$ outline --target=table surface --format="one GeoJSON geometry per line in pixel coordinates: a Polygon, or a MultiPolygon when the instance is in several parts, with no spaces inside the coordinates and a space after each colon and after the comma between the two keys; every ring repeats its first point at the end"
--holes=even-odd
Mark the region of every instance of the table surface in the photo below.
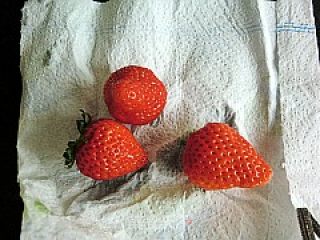
{"type": "Polygon", "coordinates": [[[20,57],[19,50],[21,9],[24,1],[15,0],[13,1],[1,1],[0,27],[1,35],[0,39],[1,53],[5,53],[5,57],[2,56],[1,73],[0,87],[2,100],[0,101],[1,107],[0,124],[2,132],[2,137],[0,147],[2,164],[1,167],[1,174],[2,179],[1,184],[1,214],[2,222],[6,223],[4,227],[2,224],[2,234],[9,239],[20,239],[20,233],[23,205],[19,194],[20,190],[17,181],[17,157],[16,146],[21,93],[21,80],[19,67],[20,57]]]}

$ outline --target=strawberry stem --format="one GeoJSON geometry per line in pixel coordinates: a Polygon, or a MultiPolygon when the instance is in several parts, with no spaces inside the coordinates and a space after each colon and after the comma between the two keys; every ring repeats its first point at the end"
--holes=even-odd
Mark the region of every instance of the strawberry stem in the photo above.
{"type": "Polygon", "coordinates": [[[63,154],[63,156],[65,160],[65,165],[69,168],[71,168],[73,166],[75,159],[76,151],[80,145],[81,145],[86,142],[86,138],[85,140],[84,135],[85,130],[90,123],[91,123],[92,119],[89,113],[86,112],[82,109],[80,109],[82,119],[76,121],[77,128],[80,134],[79,138],[77,140],[73,140],[68,142],[68,146],[65,150],[63,154]]]}
{"type": "Polygon", "coordinates": [[[89,113],[86,112],[82,109],[80,109],[81,115],[83,119],[79,120],[76,120],[77,128],[81,135],[83,133],[85,129],[91,121],[92,119],[89,113]]]}

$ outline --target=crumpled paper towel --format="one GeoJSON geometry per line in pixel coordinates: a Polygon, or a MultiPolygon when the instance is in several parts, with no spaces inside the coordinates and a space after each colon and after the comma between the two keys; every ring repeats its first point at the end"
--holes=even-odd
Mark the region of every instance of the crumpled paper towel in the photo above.
{"type": "Polygon", "coordinates": [[[320,220],[320,149],[319,145],[320,139],[320,77],[319,52],[317,48],[316,29],[313,16],[312,1],[286,0],[278,2],[277,29],[277,39],[279,62],[280,103],[283,133],[284,153],[286,165],[286,170],[289,182],[292,202],[296,208],[306,207],[319,222],[320,220]]]}
{"type": "Polygon", "coordinates": [[[299,169],[306,169],[313,174],[317,169],[311,169],[316,160],[308,158],[317,150],[306,149],[303,156],[296,150],[319,135],[313,135],[312,127],[318,116],[314,110],[318,109],[310,97],[292,105],[295,95],[291,90],[297,91],[298,97],[311,91],[314,77],[309,79],[297,72],[291,73],[292,69],[302,70],[306,75],[308,70],[318,70],[315,65],[308,65],[307,59],[316,60],[308,48],[314,43],[314,34],[283,32],[277,21],[286,21],[285,15],[297,1],[292,1],[288,10],[280,0],[282,15],[276,17],[278,9],[274,2],[258,0],[232,0],[202,1],[180,0],[173,1],[135,0],[113,0],[103,4],[87,0],[30,0],[24,5],[21,33],[21,71],[23,78],[23,92],[18,140],[19,168],[18,177],[25,206],[21,235],[21,239],[113,239],[211,239],[298,240],[300,235],[294,207],[290,201],[289,190],[294,194],[295,204],[306,204],[315,211],[315,194],[309,192],[310,196],[301,195],[302,191],[318,189],[313,179],[299,173],[299,169]],[[75,124],[80,107],[91,113],[96,118],[109,116],[103,101],[102,88],[105,81],[112,71],[129,64],[137,64],[151,68],[167,87],[169,95],[167,105],[158,127],[142,126],[137,129],[136,136],[149,153],[151,164],[137,173],[112,181],[102,182],[93,188],[93,181],[81,175],[76,168],[64,169],[62,155],[68,140],[78,136],[75,124]],[[267,187],[249,190],[237,189],[204,192],[191,186],[183,175],[179,160],[179,138],[190,130],[202,127],[206,122],[230,120],[249,141],[263,154],[274,170],[274,177],[267,187]],[[293,127],[300,127],[308,135],[302,135],[293,127]],[[299,45],[291,51],[289,43],[299,45]],[[296,84],[303,79],[308,85],[296,84]],[[300,69],[298,64],[307,61],[300,69]],[[293,60],[299,52],[300,59],[293,60]],[[280,72],[284,67],[289,72],[280,72]]]}

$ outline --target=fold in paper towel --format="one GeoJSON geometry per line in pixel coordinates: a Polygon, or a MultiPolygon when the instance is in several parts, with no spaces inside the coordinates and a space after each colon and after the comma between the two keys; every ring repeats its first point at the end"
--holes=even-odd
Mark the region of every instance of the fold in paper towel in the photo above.
{"type": "Polygon", "coordinates": [[[312,1],[287,1],[280,1],[278,6],[281,10],[277,16],[277,20],[279,23],[277,27],[278,35],[277,39],[279,60],[279,84],[281,93],[280,100],[283,131],[284,152],[287,174],[290,185],[291,198],[295,207],[300,208],[306,207],[318,221],[320,218],[320,176],[319,172],[320,168],[320,148],[318,143],[320,139],[320,73],[316,35],[312,6],[312,1]]]}
{"type": "MultiPolygon", "coordinates": [[[[284,160],[290,153],[286,143],[282,148],[283,139],[281,135],[277,72],[275,67],[276,31],[275,3],[263,1],[246,0],[240,1],[150,1],[111,1],[101,4],[86,0],[29,1],[24,6],[21,33],[21,70],[23,77],[23,93],[18,141],[19,165],[19,180],[25,208],[21,235],[22,239],[230,239],[299,239],[299,230],[294,209],[289,198],[289,188],[285,170],[282,166],[284,160]],[[129,64],[135,64],[150,67],[165,84],[168,90],[168,103],[158,127],[142,126],[137,129],[136,136],[147,150],[152,161],[149,166],[139,172],[114,181],[102,182],[93,188],[91,180],[81,175],[75,168],[70,170],[63,167],[62,153],[68,140],[77,137],[74,121],[78,118],[78,110],[83,107],[96,118],[109,116],[103,101],[102,88],[105,81],[112,71],[129,64]],[[237,189],[209,192],[203,192],[191,186],[181,172],[178,139],[191,129],[201,128],[206,122],[221,121],[227,109],[231,109],[236,113],[235,122],[239,130],[263,154],[274,170],[274,177],[269,185],[261,189],[245,190],[237,189]]],[[[287,105],[281,102],[282,114],[286,113],[287,105]]],[[[283,79],[280,90],[286,87],[283,79]]],[[[291,136],[287,129],[285,137],[291,136]]]]}

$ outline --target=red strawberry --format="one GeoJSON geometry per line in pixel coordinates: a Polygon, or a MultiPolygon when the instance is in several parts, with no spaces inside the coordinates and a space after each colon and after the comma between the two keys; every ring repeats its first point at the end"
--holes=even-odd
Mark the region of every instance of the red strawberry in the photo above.
{"type": "Polygon", "coordinates": [[[151,123],[154,120],[159,117],[165,106],[167,97],[167,92],[164,85],[154,74],[151,70],[143,67],[135,66],[131,65],[131,66],[124,67],[112,73],[108,80],[106,82],[104,88],[104,99],[110,113],[113,117],[121,122],[129,124],[140,125],[151,123]]]}
{"type": "Polygon", "coordinates": [[[80,136],[78,140],[69,142],[68,147],[63,155],[66,159],[65,164],[70,168],[75,160],[77,165],[77,166],[81,173],[95,180],[110,180],[127,174],[136,171],[146,165],[148,161],[146,153],[128,129],[124,126],[111,119],[101,119],[91,122],[91,116],[82,111],[83,120],[77,120],[77,125],[80,132],[80,136]]]}
{"type": "Polygon", "coordinates": [[[267,184],[270,180],[272,176],[272,169],[254,149],[250,143],[246,140],[235,130],[226,124],[218,123],[209,123],[203,128],[191,134],[188,139],[183,154],[183,166],[184,172],[192,183],[207,190],[225,189],[235,187],[250,188],[267,184]]]}

